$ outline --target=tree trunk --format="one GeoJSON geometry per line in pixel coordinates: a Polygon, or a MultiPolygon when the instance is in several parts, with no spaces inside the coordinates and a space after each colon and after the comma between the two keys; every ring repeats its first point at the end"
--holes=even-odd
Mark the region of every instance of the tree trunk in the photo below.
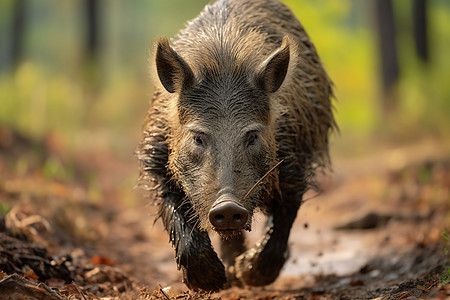
{"type": "Polygon", "coordinates": [[[374,0],[375,4],[376,22],[379,39],[379,43],[381,56],[381,67],[383,99],[383,109],[385,113],[389,113],[396,107],[395,86],[399,76],[399,68],[395,35],[395,28],[392,1],[390,0],[374,0]]]}
{"type": "Polygon", "coordinates": [[[94,62],[98,59],[99,37],[99,22],[98,18],[99,14],[98,7],[98,0],[85,0],[86,17],[87,21],[86,34],[86,49],[88,61],[94,62]]]}
{"type": "Polygon", "coordinates": [[[427,28],[427,4],[426,0],[414,0],[413,9],[413,16],[414,36],[414,40],[415,44],[416,52],[418,56],[422,61],[427,62],[429,58],[427,28]]]}
{"type": "Polygon", "coordinates": [[[25,10],[26,4],[25,0],[15,0],[13,6],[13,18],[12,22],[13,22],[11,29],[11,45],[10,52],[11,66],[14,70],[23,59],[24,45],[25,14],[25,10]]]}

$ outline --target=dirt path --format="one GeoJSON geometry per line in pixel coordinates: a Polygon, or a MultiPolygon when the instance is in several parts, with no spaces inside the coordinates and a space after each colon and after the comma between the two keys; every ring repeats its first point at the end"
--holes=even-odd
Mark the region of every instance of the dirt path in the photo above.
{"type": "MultiPolygon", "coordinates": [[[[437,285],[429,276],[438,276],[445,271],[445,254],[440,235],[449,221],[450,162],[439,153],[430,154],[421,146],[417,149],[408,148],[396,150],[389,155],[402,157],[406,162],[400,164],[381,166],[378,157],[365,159],[365,169],[351,172],[357,167],[343,162],[337,166],[334,174],[322,180],[323,192],[319,197],[313,193],[308,194],[309,199],[301,209],[290,237],[290,257],[278,280],[268,287],[249,289],[232,289],[213,295],[228,299],[267,299],[288,297],[313,298],[336,298],[361,299],[374,298],[398,293],[400,298],[406,295],[421,296],[437,285]]],[[[172,297],[179,294],[186,288],[180,284],[180,274],[175,271],[172,249],[167,245],[167,236],[161,236],[162,229],[158,221],[154,226],[149,219],[146,231],[148,244],[143,246],[140,259],[149,260],[154,269],[155,279],[164,287],[170,286],[172,297]],[[155,259],[148,257],[149,252],[155,259]]],[[[261,233],[257,230],[249,236],[251,243],[256,241],[261,233]]],[[[262,226],[265,218],[258,216],[255,221],[262,226]]],[[[134,270],[146,274],[146,270],[134,270]]]]}
{"type": "MultiPolygon", "coordinates": [[[[261,288],[234,288],[210,295],[188,293],[176,268],[171,247],[159,221],[154,223],[154,209],[140,202],[125,205],[120,203],[120,197],[134,197],[126,193],[121,181],[135,170],[134,163],[100,155],[96,162],[78,160],[79,173],[96,171],[98,175],[102,193],[97,197],[91,187],[78,177],[63,183],[45,176],[38,159],[29,159],[39,162],[24,172],[11,160],[12,152],[2,152],[0,158],[0,201],[1,205],[0,234],[0,269],[4,272],[0,276],[0,294],[12,293],[17,299],[32,291],[66,299],[100,299],[107,296],[119,299],[269,299],[412,299],[420,298],[445,299],[450,295],[450,287],[445,276],[450,267],[446,248],[450,246],[440,235],[450,224],[450,152],[427,143],[389,151],[373,157],[336,161],[333,175],[320,178],[323,191],[319,196],[311,192],[299,213],[290,237],[290,257],[279,278],[271,285],[261,288]],[[53,287],[57,292],[46,291],[45,286],[53,287]],[[31,282],[47,284],[38,287],[31,282]],[[20,277],[10,277],[14,272],[20,277]]],[[[256,230],[249,235],[249,246],[258,239],[260,232],[256,230]]],[[[255,228],[264,224],[264,218],[257,215],[255,228]]],[[[91,153],[91,159],[98,154],[91,153]]]]}

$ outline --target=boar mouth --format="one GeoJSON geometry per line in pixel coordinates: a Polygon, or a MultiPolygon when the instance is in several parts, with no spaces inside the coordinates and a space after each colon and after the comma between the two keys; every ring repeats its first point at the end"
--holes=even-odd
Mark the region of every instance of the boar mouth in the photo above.
{"type": "Polygon", "coordinates": [[[248,224],[243,228],[237,229],[228,229],[224,230],[222,229],[218,229],[214,227],[212,228],[214,232],[215,232],[223,239],[230,239],[238,236],[241,235],[243,230],[250,231],[251,231],[251,226],[252,225],[248,224]]]}

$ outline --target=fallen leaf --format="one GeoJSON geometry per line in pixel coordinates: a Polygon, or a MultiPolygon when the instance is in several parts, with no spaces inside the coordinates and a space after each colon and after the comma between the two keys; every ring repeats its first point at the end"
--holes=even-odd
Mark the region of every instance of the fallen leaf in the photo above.
{"type": "Polygon", "coordinates": [[[64,288],[66,284],[65,280],[58,278],[51,278],[45,281],[45,283],[51,288],[55,288],[59,289],[64,288]]]}
{"type": "Polygon", "coordinates": [[[33,281],[37,281],[39,280],[39,276],[35,273],[33,269],[30,269],[29,271],[24,274],[24,277],[28,279],[33,281]]]}
{"type": "Polygon", "coordinates": [[[92,255],[91,261],[93,264],[102,265],[114,266],[116,263],[116,261],[110,258],[98,255],[94,255],[93,257],[92,255]]]}

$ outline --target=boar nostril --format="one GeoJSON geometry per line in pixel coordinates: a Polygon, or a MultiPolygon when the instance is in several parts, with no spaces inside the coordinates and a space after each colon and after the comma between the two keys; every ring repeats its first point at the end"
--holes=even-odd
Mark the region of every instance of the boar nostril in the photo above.
{"type": "Polygon", "coordinates": [[[225,218],[224,215],[220,214],[218,214],[214,216],[215,221],[218,222],[223,222],[225,218]]]}
{"type": "Polygon", "coordinates": [[[232,201],[224,201],[211,209],[209,213],[209,219],[211,223],[216,229],[223,230],[231,230],[243,228],[246,224],[248,219],[248,214],[247,210],[238,204],[232,201]]]}
{"type": "Polygon", "coordinates": [[[240,214],[237,214],[233,215],[233,221],[236,222],[240,222],[240,221],[242,217],[240,214]]]}

